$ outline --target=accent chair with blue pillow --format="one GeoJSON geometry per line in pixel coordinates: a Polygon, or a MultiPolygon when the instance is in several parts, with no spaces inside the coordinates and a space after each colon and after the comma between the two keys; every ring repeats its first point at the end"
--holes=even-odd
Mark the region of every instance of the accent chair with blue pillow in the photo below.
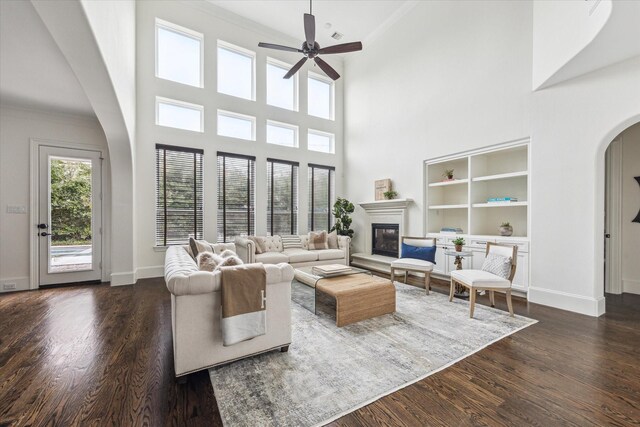
{"type": "Polygon", "coordinates": [[[435,256],[437,248],[435,238],[415,237],[402,236],[401,241],[401,257],[391,263],[390,273],[392,283],[395,279],[395,270],[404,271],[404,281],[406,284],[408,272],[414,272],[424,274],[425,278],[425,285],[426,293],[429,294],[430,286],[430,275],[435,264],[435,256]]]}

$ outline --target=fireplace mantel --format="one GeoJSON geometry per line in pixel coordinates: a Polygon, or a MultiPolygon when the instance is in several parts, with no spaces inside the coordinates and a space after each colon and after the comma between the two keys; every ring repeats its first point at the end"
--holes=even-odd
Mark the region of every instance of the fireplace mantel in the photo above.
{"type": "Polygon", "coordinates": [[[383,200],[367,202],[362,202],[358,203],[363,209],[368,210],[398,209],[406,209],[412,202],[413,204],[413,199],[393,199],[389,200],[383,200]]]}

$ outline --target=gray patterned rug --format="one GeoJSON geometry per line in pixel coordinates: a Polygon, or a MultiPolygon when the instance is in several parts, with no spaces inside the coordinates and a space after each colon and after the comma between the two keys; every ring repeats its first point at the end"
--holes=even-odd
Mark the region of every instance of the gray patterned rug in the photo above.
{"type": "Polygon", "coordinates": [[[456,299],[450,303],[447,296],[434,292],[427,296],[422,289],[396,282],[397,294],[397,310],[395,314],[382,316],[340,328],[335,327],[335,319],[325,314],[316,315],[296,303],[292,304],[293,339],[288,353],[272,352],[211,369],[210,376],[223,423],[227,426],[305,426],[322,425],[434,373],[521,329],[534,324],[535,320],[519,316],[511,318],[507,312],[480,305],[476,306],[474,318],[470,320],[468,302],[456,299]]]}

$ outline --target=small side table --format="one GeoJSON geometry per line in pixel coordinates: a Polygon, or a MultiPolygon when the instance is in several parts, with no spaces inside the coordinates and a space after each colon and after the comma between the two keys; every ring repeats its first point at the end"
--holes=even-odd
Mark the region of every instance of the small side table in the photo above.
{"type": "MultiPolygon", "coordinates": [[[[462,260],[466,257],[472,257],[474,252],[466,251],[446,251],[443,253],[447,256],[455,257],[454,262],[455,267],[456,265],[456,270],[462,270],[462,260]]],[[[465,287],[460,285],[456,284],[456,287],[454,296],[460,298],[464,299],[469,298],[469,294],[465,287]]]]}

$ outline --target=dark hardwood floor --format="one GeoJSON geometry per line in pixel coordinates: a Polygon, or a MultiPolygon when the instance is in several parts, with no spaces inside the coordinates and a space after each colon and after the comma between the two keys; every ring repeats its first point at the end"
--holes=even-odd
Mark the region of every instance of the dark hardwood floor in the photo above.
{"type": "MultiPolygon", "coordinates": [[[[206,370],[190,375],[185,385],[176,384],[173,376],[169,294],[162,279],[146,279],[133,286],[112,288],[107,285],[88,285],[0,295],[0,425],[151,425],[222,425],[206,370]]],[[[600,318],[592,318],[515,300],[515,312],[540,320],[537,324],[506,338],[442,371],[381,399],[334,422],[333,426],[504,425],[531,425],[544,426],[567,425],[640,425],[640,296],[625,295],[607,297],[607,314],[600,318]]],[[[434,284],[434,291],[446,292],[445,284],[434,284]]],[[[506,309],[503,298],[497,297],[498,309],[506,309]]],[[[478,302],[487,304],[486,298],[481,297],[478,302]]]]}

